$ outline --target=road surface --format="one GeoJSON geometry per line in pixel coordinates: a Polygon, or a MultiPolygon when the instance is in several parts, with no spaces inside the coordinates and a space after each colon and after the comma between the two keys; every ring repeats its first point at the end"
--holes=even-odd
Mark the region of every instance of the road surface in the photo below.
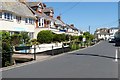
{"type": "Polygon", "coordinates": [[[67,54],[57,57],[40,62],[35,63],[20,67],[5,71],[4,70],[2,74],[3,78],[117,78],[118,76],[118,62],[114,62],[116,61],[111,57],[115,57],[115,49],[114,44],[110,43],[106,42],[108,41],[104,41],[99,44],[95,45],[97,46],[90,47],[86,49],[77,51],[72,53],[67,54]],[[79,55],[81,54],[86,54],[84,55],[79,55]]]}

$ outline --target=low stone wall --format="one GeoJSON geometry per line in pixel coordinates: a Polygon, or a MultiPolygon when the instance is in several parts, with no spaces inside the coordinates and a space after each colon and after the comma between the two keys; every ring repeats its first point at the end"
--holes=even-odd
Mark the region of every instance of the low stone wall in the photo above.
{"type": "MultiPolygon", "coordinates": [[[[49,50],[41,52],[36,52],[36,55],[39,54],[51,55],[55,55],[60,54],[62,53],[71,51],[70,47],[65,47],[61,48],[57,48],[52,50],[49,50]]],[[[25,53],[17,52],[13,52],[16,54],[35,54],[33,53],[25,53]]]]}
{"type": "Polygon", "coordinates": [[[71,51],[70,47],[66,47],[62,48],[59,48],[55,49],[42,52],[35,53],[38,54],[42,54],[53,55],[57,55],[62,53],[71,51]]]}

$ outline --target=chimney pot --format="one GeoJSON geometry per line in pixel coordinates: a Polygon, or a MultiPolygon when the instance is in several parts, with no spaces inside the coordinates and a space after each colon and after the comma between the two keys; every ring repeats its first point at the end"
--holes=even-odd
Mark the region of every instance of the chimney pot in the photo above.
{"type": "Polygon", "coordinates": [[[61,17],[59,16],[56,17],[58,18],[56,19],[61,20],[61,17]]]}

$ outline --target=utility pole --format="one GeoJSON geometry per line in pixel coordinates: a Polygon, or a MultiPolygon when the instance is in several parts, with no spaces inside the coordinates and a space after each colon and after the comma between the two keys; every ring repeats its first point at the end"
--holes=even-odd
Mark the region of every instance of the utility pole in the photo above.
{"type": "Polygon", "coordinates": [[[90,25],[89,27],[89,34],[90,32],[90,25]]]}

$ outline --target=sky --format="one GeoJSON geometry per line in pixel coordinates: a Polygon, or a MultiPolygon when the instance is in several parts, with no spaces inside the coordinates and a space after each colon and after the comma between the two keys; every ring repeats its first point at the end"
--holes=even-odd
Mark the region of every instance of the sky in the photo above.
{"type": "Polygon", "coordinates": [[[95,28],[101,28],[106,27],[110,28],[111,27],[117,27],[118,25],[118,3],[116,2],[46,2],[44,3],[48,6],[46,7],[53,7],[54,11],[54,17],[55,17],[61,14],[61,17],[64,22],[68,24],[74,24],[76,28],[79,28],[77,29],[84,31],[88,31],[89,29],[89,25],[90,27],[91,33],[95,33],[93,32],[97,29],[95,28]]]}

